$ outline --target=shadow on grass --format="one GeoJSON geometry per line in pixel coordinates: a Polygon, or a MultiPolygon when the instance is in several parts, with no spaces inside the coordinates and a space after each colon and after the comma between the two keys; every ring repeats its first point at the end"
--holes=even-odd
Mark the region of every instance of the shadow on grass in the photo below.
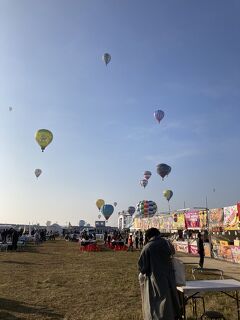
{"type": "Polygon", "coordinates": [[[0,319],[9,320],[22,320],[22,318],[17,317],[7,312],[1,312],[0,310],[0,319]]]}
{"type": "MultiPolygon", "coordinates": [[[[0,298],[0,309],[1,307],[0,315],[5,311],[11,312],[11,311],[28,315],[31,314],[35,314],[49,317],[49,319],[55,319],[53,320],[63,319],[63,315],[62,315],[58,313],[54,312],[48,308],[35,306],[34,307],[26,304],[25,303],[14,300],[4,299],[5,298],[0,298]]],[[[10,319],[24,319],[22,318],[18,318],[9,314],[10,319]]],[[[1,317],[0,318],[1,319],[6,319],[2,317],[1,317]]]]}
{"type": "Polygon", "coordinates": [[[26,265],[38,265],[36,263],[26,262],[14,261],[8,260],[4,260],[6,261],[1,261],[1,263],[11,264],[26,265]]]}

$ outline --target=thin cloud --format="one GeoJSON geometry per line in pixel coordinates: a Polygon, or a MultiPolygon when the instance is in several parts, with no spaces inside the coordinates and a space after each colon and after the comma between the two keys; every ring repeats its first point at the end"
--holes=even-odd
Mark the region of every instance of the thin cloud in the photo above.
{"type": "Polygon", "coordinates": [[[175,150],[174,153],[165,153],[153,155],[146,155],[145,158],[148,161],[156,164],[157,163],[158,163],[160,159],[166,159],[165,162],[175,162],[180,159],[187,158],[195,156],[197,156],[201,153],[203,152],[196,148],[190,148],[186,150],[181,150],[177,152],[175,150]]]}

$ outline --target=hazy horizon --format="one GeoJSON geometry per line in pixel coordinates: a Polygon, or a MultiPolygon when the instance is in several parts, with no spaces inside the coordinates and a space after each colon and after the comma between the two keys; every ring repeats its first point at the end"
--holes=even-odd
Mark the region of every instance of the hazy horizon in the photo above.
{"type": "Polygon", "coordinates": [[[2,0],[0,4],[0,108],[1,112],[0,127],[2,142],[0,146],[0,223],[44,223],[48,220],[63,225],[70,221],[75,226],[81,218],[92,225],[99,213],[95,203],[99,197],[111,204],[118,203],[108,225],[117,225],[117,212],[124,210],[144,199],[156,201],[159,212],[168,210],[168,204],[162,193],[166,189],[174,190],[170,204],[172,210],[185,207],[205,206],[207,196],[209,208],[222,207],[236,204],[240,198],[238,188],[240,177],[239,166],[240,72],[240,19],[240,3],[236,1],[227,2],[219,0],[195,2],[171,0],[166,2],[152,1],[73,0],[32,1],[2,0]],[[35,132],[42,127],[53,131],[53,142],[42,153],[34,138],[35,132]],[[168,163],[173,169],[163,182],[155,170],[158,163],[168,163]],[[144,190],[139,183],[145,170],[150,170],[153,174],[144,190]],[[159,125],[152,115],[156,109],[162,109],[166,114],[159,125]],[[101,56],[107,52],[111,54],[111,62],[105,67],[101,56]],[[42,168],[42,174],[37,180],[34,174],[36,168],[42,168]]]}

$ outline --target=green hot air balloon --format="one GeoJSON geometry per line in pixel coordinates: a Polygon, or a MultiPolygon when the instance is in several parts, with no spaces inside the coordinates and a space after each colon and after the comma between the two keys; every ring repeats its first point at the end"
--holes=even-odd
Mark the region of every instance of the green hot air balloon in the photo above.
{"type": "Polygon", "coordinates": [[[42,152],[44,151],[47,146],[51,143],[53,139],[53,135],[52,132],[46,129],[41,129],[37,131],[35,135],[35,138],[37,142],[41,148],[42,152]]]}
{"type": "Polygon", "coordinates": [[[165,190],[164,192],[163,190],[163,195],[167,200],[169,202],[173,195],[173,191],[171,190],[165,190]]]}

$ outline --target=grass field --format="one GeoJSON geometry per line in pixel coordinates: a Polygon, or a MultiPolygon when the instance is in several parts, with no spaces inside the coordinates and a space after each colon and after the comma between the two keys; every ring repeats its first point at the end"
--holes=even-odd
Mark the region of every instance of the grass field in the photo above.
{"type": "MultiPolygon", "coordinates": [[[[79,252],[77,243],[73,243],[60,240],[52,242],[48,242],[38,246],[31,246],[24,252],[0,252],[0,319],[9,320],[31,319],[44,320],[48,319],[77,320],[141,320],[141,300],[138,282],[137,260],[139,255],[139,251],[131,252],[114,252],[110,251],[94,252],[79,252]]],[[[235,303],[221,293],[216,296],[208,295],[206,299],[207,309],[222,311],[227,319],[236,320],[235,303]]],[[[187,268],[187,276],[190,280],[190,274],[187,268]]]]}

